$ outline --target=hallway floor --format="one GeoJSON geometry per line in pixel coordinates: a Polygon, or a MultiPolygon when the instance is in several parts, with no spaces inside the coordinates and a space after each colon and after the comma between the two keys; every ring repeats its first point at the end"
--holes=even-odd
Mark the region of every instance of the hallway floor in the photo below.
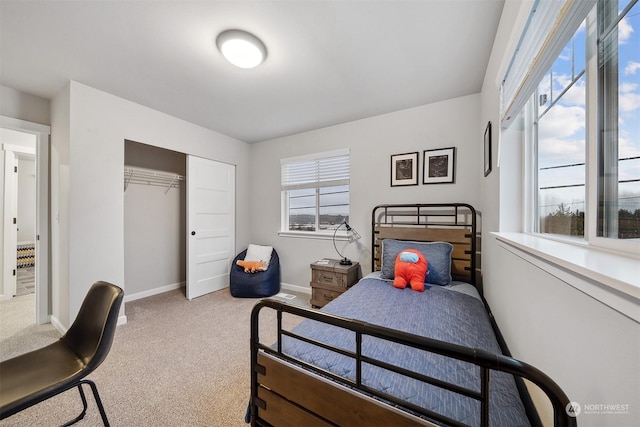
{"type": "Polygon", "coordinates": [[[17,268],[16,292],[16,296],[27,295],[35,292],[35,267],[33,266],[31,267],[17,268]]]}

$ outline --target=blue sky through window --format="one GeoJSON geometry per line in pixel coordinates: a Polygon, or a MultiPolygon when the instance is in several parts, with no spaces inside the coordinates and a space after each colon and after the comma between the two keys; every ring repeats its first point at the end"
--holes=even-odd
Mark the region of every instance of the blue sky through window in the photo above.
{"type": "MultiPolygon", "coordinates": [[[[538,129],[538,176],[540,192],[539,203],[541,217],[557,211],[560,205],[573,212],[584,211],[585,190],[586,78],[579,73],[585,69],[585,28],[584,23],[555,62],[538,87],[538,95],[546,95],[546,99],[537,99],[540,117],[538,129]],[[567,91],[562,92],[573,83],[567,91]]],[[[640,208],[640,183],[632,180],[640,179],[640,103],[640,7],[637,3],[618,24],[618,103],[619,159],[626,159],[619,161],[619,207],[632,212],[640,208]]]]}

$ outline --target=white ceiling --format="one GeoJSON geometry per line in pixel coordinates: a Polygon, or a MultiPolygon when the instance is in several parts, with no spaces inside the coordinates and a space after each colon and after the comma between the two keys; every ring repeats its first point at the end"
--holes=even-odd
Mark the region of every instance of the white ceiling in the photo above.
{"type": "Polygon", "coordinates": [[[0,84],[49,99],[73,80],[248,142],[260,141],[480,92],[504,0],[252,1],[57,1],[16,1],[0,0],[0,84]],[[262,39],[268,50],[267,62],[252,71],[236,68],[224,60],[215,47],[215,37],[221,31],[234,28],[247,30],[262,39]]]}

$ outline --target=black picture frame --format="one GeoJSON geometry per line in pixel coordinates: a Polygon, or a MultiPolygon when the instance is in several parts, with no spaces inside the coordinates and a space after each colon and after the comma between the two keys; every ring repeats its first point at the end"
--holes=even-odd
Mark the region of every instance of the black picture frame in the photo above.
{"type": "Polygon", "coordinates": [[[423,158],[423,184],[432,184],[455,183],[455,147],[449,147],[438,149],[424,150],[423,158]]]}
{"type": "Polygon", "coordinates": [[[492,169],[492,125],[490,120],[485,128],[484,137],[484,176],[487,177],[491,173],[492,169]]]}
{"type": "Polygon", "coordinates": [[[397,154],[391,155],[391,187],[400,186],[418,185],[418,172],[419,152],[412,152],[408,153],[397,154]]]}

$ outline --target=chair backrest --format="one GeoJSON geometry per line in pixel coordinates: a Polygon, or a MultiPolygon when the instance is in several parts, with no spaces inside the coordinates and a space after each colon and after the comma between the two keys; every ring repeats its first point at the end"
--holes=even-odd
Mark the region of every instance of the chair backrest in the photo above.
{"type": "Polygon", "coordinates": [[[106,357],[110,349],[115,334],[120,308],[124,294],[123,290],[118,286],[105,282],[100,281],[93,284],[89,290],[72,325],[61,339],[85,362],[87,373],[98,367],[106,357]]]}

